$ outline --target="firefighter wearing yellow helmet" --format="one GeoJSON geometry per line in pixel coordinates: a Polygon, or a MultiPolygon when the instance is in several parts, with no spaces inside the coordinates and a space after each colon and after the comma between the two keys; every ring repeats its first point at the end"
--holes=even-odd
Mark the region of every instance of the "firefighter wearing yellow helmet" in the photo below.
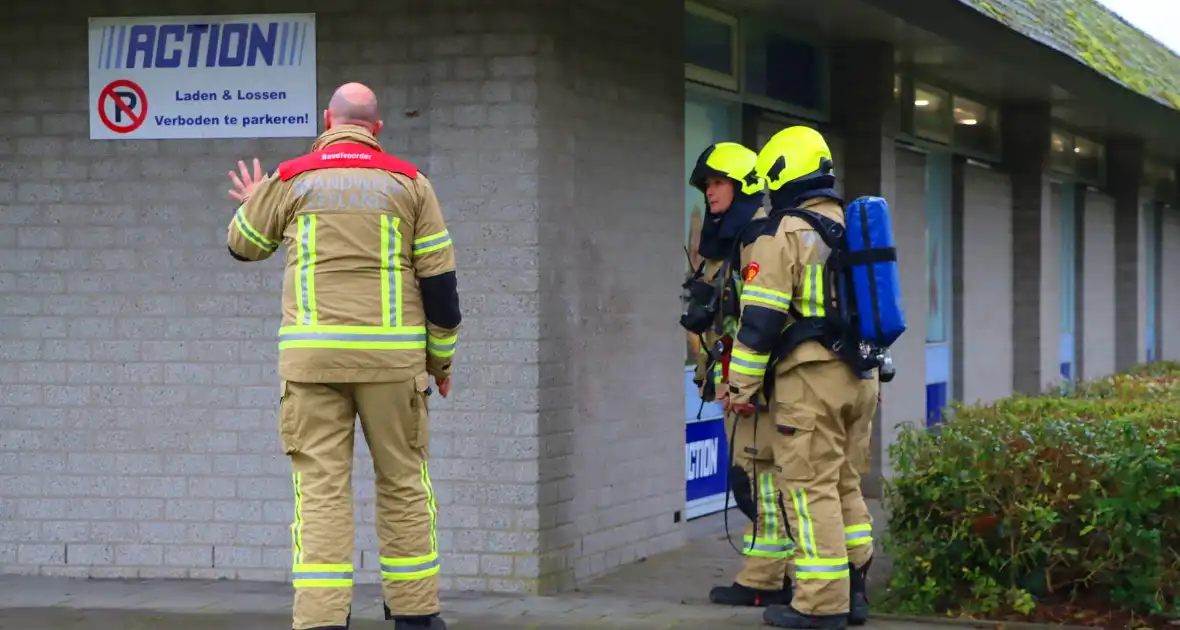
{"type": "MultiPolygon", "coordinates": [[[[703,402],[711,402],[725,391],[724,382],[730,362],[730,350],[737,323],[737,302],[743,280],[740,271],[746,266],[749,247],[740,247],[740,236],[766,214],[762,211],[764,182],[755,172],[757,154],[739,143],[723,142],[709,146],[698,159],[688,182],[703,193],[707,210],[697,251],[703,260],[684,287],[702,298],[691,305],[681,323],[691,334],[699,335],[701,346],[695,376],[703,402]],[[702,292],[716,297],[716,301],[706,298],[702,292]]],[[[733,606],[764,606],[789,603],[791,590],[788,570],[792,547],[775,487],[772,442],[774,427],[769,413],[750,419],[727,413],[727,427],[733,455],[728,480],[740,509],[751,519],[744,536],[742,551],[746,559],[733,585],[714,587],[709,594],[712,603],[733,606]]]]}
{"type": "Polygon", "coordinates": [[[800,339],[792,332],[804,329],[800,323],[824,317],[829,295],[824,267],[830,250],[808,221],[780,212],[800,207],[844,225],[844,200],[836,193],[832,157],[824,138],[814,129],[798,126],[784,129],[770,139],[757,157],[756,174],[767,179],[772,213],[750,237],[750,266],[758,270],[747,274],[740,301],[741,315],[733,349],[725,407],[738,415],[754,414],[757,395],[770,397],[776,431],[773,444],[779,490],[796,544],[794,563],[796,582],[791,604],[770,606],[764,613],[764,622],[775,627],[833,629],[864,624],[869,612],[864,579],[872,555],[871,518],[860,490],[860,475],[867,469],[871,423],[877,407],[879,383],[876,372],[857,373],[819,338],[800,339]]]}

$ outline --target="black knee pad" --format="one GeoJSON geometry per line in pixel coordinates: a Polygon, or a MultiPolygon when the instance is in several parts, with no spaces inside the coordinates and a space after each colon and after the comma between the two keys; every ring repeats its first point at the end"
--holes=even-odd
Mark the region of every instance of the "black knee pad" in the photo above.
{"type": "Polygon", "coordinates": [[[729,473],[729,482],[737,507],[744,514],[753,522],[757,522],[757,508],[753,496],[751,481],[749,476],[745,470],[739,466],[731,466],[729,473]]]}

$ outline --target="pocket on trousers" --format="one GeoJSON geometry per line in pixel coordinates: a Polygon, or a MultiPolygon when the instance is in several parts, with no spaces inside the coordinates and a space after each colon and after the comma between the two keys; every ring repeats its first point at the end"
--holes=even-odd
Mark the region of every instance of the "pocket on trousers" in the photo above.
{"type": "Polygon", "coordinates": [[[754,443],[753,447],[756,451],[755,458],[759,460],[772,460],[774,455],[774,446],[776,439],[776,433],[773,414],[770,410],[759,412],[755,420],[754,435],[754,443]]]}
{"type": "Polygon", "coordinates": [[[789,404],[777,403],[775,407],[776,415],[777,442],[776,462],[782,473],[782,478],[791,481],[808,481],[814,477],[814,467],[812,463],[812,449],[815,427],[815,418],[809,414],[801,414],[789,404]]]}
{"type": "Polygon", "coordinates": [[[299,433],[299,419],[289,394],[289,381],[283,380],[280,386],[280,395],[278,415],[279,419],[280,438],[285,454],[290,455],[299,451],[301,444],[299,433]]]}
{"type": "Polygon", "coordinates": [[[429,445],[429,400],[430,378],[428,374],[424,373],[416,377],[414,383],[414,390],[411,408],[414,415],[408,432],[409,444],[411,448],[420,449],[426,449],[429,445]]]}

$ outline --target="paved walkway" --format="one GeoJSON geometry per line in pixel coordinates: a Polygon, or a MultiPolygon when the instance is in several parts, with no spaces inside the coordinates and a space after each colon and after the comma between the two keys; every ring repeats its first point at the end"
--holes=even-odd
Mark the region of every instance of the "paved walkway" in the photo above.
{"type": "MultiPolygon", "coordinates": [[[[723,608],[707,604],[708,587],[731,581],[739,560],[722,534],[710,533],[676,551],[629,566],[578,591],[554,597],[515,597],[459,593],[444,596],[444,617],[452,628],[477,630],[612,629],[740,630],[761,628],[761,610],[723,608]]],[[[207,582],[152,580],[106,581],[0,575],[0,630],[206,630],[253,630],[290,628],[290,585],[228,581],[207,582]]],[[[383,621],[379,589],[373,585],[357,586],[353,619],[353,630],[388,630],[389,624],[383,621]]],[[[915,623],[872,620],[867,630],[899,630],[916,628],[915,623]]],[[[956,626],[928,626],[925,630],[947,630],[956,626]]],[[[696,529],[715,527],[715,523],[704,522],[696,529]]]]}

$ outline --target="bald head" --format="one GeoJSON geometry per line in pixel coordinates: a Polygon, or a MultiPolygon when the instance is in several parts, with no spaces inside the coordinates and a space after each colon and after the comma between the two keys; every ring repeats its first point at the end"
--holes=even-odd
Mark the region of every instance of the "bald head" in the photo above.
{"type": "Polygon", "coordinates": [[[362,83],[345,83],[337,89],[330,100],[325,119],[332,125],[351,124],[358,124],[366,127],[376,132],[375,128],[379,128],[380,122],[376,96],[372,90],[362,83]]]}

